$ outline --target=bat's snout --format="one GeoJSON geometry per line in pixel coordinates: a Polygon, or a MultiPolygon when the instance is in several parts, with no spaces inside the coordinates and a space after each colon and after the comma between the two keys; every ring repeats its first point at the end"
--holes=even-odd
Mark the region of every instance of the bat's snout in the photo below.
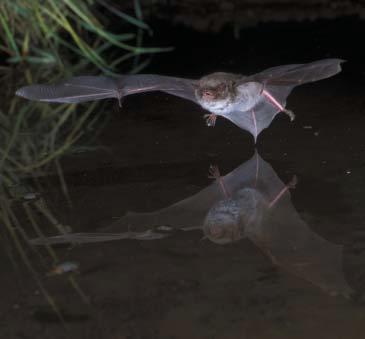
{"type": "Polygon", "coordinates": [[[208,90],[203,90],[201,95],[202,99],[206,100],[207,101],[215,100],[216,99],[216,95],[212,92],[214,91],[208,90]]]}

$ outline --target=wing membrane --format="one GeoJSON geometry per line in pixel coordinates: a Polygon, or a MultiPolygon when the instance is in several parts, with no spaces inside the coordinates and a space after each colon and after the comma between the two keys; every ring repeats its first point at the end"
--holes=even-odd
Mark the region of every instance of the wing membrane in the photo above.
{"type": "Polygon", "coordinates": [[[31,100],[40,101],[66,103],[78,103],[99,100],[109,98],[116,98],[120,99],[125,96],[136,93],[155,91],[161,91],[196,102],[195,95],[195,81],[187,79],[155,75],[142,74],[138,75],[124,75],[116,78],[101,76],[82,76],[76,77],[54,84],[36,84],[20,88],[15,94],[31,100]]]}
{"type": "Polygon", "coordinates": [[[197,81],[195,80],[173,77],[156,75],[152,74],[141,74],[139,75],[123,76],[118,79],[119,87],[123,89],[123,92],[127,95],[138,93],[153,91],[160,91],[192,101],[197,102],[195,95],[195,88],[197,81]]]}
{"type": "Polygon", "coordinates": [[[266,84],[277,85],[293,85],[293,86],[306,83],[321,80],[333,76],[341,71],[341,64],[345,60],[337,59],[323,59],[315,62],[304,64],[296,64],[273,67],[256,74],[249,77],[255,81],[259,81],[266,84]]]}
{"type": "MultiPolygon", "coordinates": [[[[337,59],[325,59],[306,64],[297,64],[287,65],[270,68],[254,75],[244,78],[242,85],[247,82],[255,81],[263,84],[263,90],[257,103],[250,110],[244,111],[234,111],[224,116],[241,128],[246,130],[253,135],[256,143],[257,137],[263,129],[267,128],[278,113],[285,110],[290,116],[291,112],[285,109],[286,99],[294,87],[298,85],[327,78],[336,74],[341,71],[341,63],[345,60],[337,59]]],[[[295,115],[291,115],[292,120],[295,115]]]]}
{"type": "Polygon", "coordinates": [[[118,88],[116,80],[112,78],[100,76],[79,76],[54,84],[48,84],[42,85],[40,84],[32,85],[20,88],[16,93],[16,95],[32,100],[39,101],[67,103],[77,103],[98,100],[109,98],[117,97],[117,92],[118,88]]]}

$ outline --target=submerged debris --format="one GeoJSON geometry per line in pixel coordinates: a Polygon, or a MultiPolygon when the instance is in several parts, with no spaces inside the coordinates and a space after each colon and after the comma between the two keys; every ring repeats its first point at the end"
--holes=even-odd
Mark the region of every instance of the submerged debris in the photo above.
{"type": "Polygon", "coordinates": [[[47,274],[47,276],[50,276],[59,275],[71,272],[79,272],[79,263],[75,262],[63,262],[53,267],[47,274]]]}

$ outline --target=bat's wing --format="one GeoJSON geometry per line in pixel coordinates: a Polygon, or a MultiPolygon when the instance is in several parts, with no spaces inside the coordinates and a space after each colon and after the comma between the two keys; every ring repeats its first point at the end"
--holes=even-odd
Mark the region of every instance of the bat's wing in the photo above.
{"type": "Polygon", "coordinates": [[[129,231],[118,233],[72,233],[61,235],[48,237],[36,238],[29,241],[31,245],[41,245],[64,244],[68,243],[79,244],[101,242],[111,241],[118,240],[126,239],[145,240],[152,240],[161,239],[169,236],[169,234],[152,230],[148,230],[140,232],[135,232],[129,231]]]}
{"type": "Polygon", "coordinates": [[[126,227],[143,227],[166,226],[176,229],[201,228],[207,214],[211,207],[219,201],[227,198],[225,194],[232,196],[238,190],[243,187],[252,186],[256,184],[259,161],[259,156],[256,152],[253,157],[231,172],[215,181],[209,186],[205,188],[196,194],[160,210],[149,213],[128,213],[123,217],[113,223],[103,230],[105,232],[115,232],[126,227]],[[226,192],[223,191],[221,183],[223,183],[226,192]]]}
{"type": "Polygon", "coordinates": [[[68,103],[76,103],[99,100],[109,98],[118,98],[118,83],[116,79],[102,76],[79,76],[54,84],[37,84],[23,87],[16,91],[16,95],[23,97],[30,100],[51,102],[68,103]]]}
{"type": "Polygon", "coordinates": [[[250,81],[257,81],[265,84],[272,85],[294,86],[306,83],[321,80],[333,76],[341,71],[341,64],[345,61],[341,59],[325,59],[305,64],[296,64],[273,67],[256,74],[249,77],[250,81]]]}
{"type": "Polygon", "coordinates": [[[287,97],[295,86],[302,84],[327,78],[340,72],[343,60],[337,59],[326,59],[306,64],[297,64],[274,67],[257,74],[244,78],[240,86],[243,90],[245,85],[254,82],[262,84],[262,90],[256,104],[250,109],[246,111],[236,110],[224,116],[243,129],[251,133],[256,141],[257,137],[263,129],[267,128],[278,113],[286,112],[293,121],[295,115],[290,111],[285,109],[287,97]]]}
{"type": "Polygon", "coordinates": [[[314,232],[310,228],[301,218],[293,206],[288,188],[280,179],[269,164],[256,153],[256,189],[266,200],[266,207],[262,212],[262,216],[259,223],[254,223],[246,230],[245,235],[254,243],[271,259],[274,264],[279,266],[288,272],[310,282],[331,294],[341,294],[345,296],[351,295],[352,290],[345,279],[342,268],[342,246],[331,243],[314,232]]]}
{"type": "MultiPolygon", "coordinates": [[[[278,200],[273,207],[267,209],[260,225],[256,225],[246,233],[247,237],[253,241],[274,263],[290,273],[310,282],[327,292],[334,295],[340,294],[347,297],[351,295],[352,290],[345,279],[342,268],[342,246],[334,244],[321,237],[310,229],[308,225],[302,220],[291,203],[290,195],[287,190],[278,200]]],[[[272,191],[271,196],[278,195],[280,191],[272,191]]],[[[280,187],[285,188],[283,182],[280,187]]]]}
{"type": "Polygon", "coordinates": [[[84,76],[74,77],[55,84],[38,84],[23,87],[16,91],[16,95],[32,100],[39,101],[67,103],[76,103],[99,100],[109,98],[115,98],[120,100],[125,96],[132,94],[153,91],[161,91],[196,102],[195,93],[195,87],[196,81],[187,79],[156,75],[142,74],[138,75],[127,75],[119,76],[115,78],[102,76],[84,76]]]}
{"type": "MultiPolygon", "coordinates": [[[[262,159],[260,155],[256,152],[255,156],[256,160],[256,166],[255,181],[254,188],[261,193],[261,195],[265,198],[266,202],[274,201],[277,196],[279,192],[280,192],[287,187],[278,176],[270,164],[262,159]]],[[[290,199],[290,194],[288,190],[285,195],[290,199]]]]}
{"type": "Polygon", "coordinates": [[[128,95],[136,93],[146,92],[153,91],[160,91],[192,101],[198,103],[195,94],[195,90],[198,82],[196,80],[174,77],[165,76],[149,74],[140,74],[136,75],[122,76],[118,78],[119,88],[122,88],[124,95],[128,95]]]}
{"type": "MultiPolygon", "coordinates": [[[[30,240],[33,245],[70,243],[82,243],[101,242],[122,239],[131,239],[150,240],[163,237],[169,233],[151,232],[151,228],[162,226],[166,226],[172,229],[192,229],[201,228],[208,212],[213,205],[221,200],[226,199],[225,193],[218,181],[214,181],[213,183],[196,194],[160,210],[148,213],[128,213],[108,226],[99,231],[101,233],[74,233],[30,240]],[[127,229],[134,231],[120,232],[127,229]],[[139,233],[134,230],[144,230],[139,233]]],[[[252,158],[225,176],[221,177],[227,192],[230,195],[234,194],[238,189],[248,186],[257,186],[258,168],[260,159],[257,152],[252,158]]]]}

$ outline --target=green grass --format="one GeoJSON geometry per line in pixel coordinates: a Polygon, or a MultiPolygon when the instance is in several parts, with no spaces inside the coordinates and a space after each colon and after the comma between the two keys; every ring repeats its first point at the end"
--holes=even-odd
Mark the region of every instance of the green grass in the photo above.
{"type": "MultiPolygon", "coordinates": [[[[62,312],[59,308],[56,300],[49,292],[45,286],[44,275],[51,267],[61,261],[56,254],[51,246],[47,246],[41,251],[36,247],[30,244],[29,239],[35,236],[40,237],[44,236],[44,229],[59,233],[69,232],[71,228],[59,222],[49,203],[41,196],[33,192],[41,193],[42,189],[41,185],[35,185],[38,177],[46,174],[50,171],[58,173],[60,190],[60,194],[67,194],[67,187],[59,161],[61,157],[68,153],[87,134],[97,132],[100,119],[100,115],[93,116],[93,104],[77,110],[75,105],[65,105],[55,106],[36,104],[14,97],[0,112],[0,226],[0,245],[7,254],[18,271],[24,267],[36,283],[39,289],[61,321],[63,322],[62,312]],[[33,194],[35,198],[28,198],[33,194]]],[[[78,284],[75,277],[71,275],[67,278],[71,286],[80,297],[82,301],[88,303],[89,299],[78,284]]]]}
{"type": "MultiPolygon", "coordinates": [[[[53,66],[62,72],[70,63],[74,64],[79,62],[92,64],[104,72],[109,73],[119,69],[130,59],[141,60],[139,56],[168,51],[172,48],[160,47],[142,47],[142,37],[144,33],[151,34],[152,30],[142,19],[142,11],[138,0],[134,0],[135,12],[133,16],[123,12],[105,0],[14,0],[0,2],[0,51],[7,55],[6,61],[10,64],[24,64],[53,66]],[[121,21],[128,30],[127,32],[113,32],[107,29],[110,18],[121,21]]],[[[138,72],[148,61],[144,60],[137,63],[133,62],[133,67],[129,72],[138,72]]]]}
{"type": "MultiPolygon", "coordinates": [[[[99,132],[105,118],[102,114],[94,114],[96,103],[83,106],[69,105],[52,105],[30,102],[14,96],[14,86],[5,87],[1,95],[0,120],[0,246],[13,264],[16,271],[27,270],[58,317],[63,322],[62,313],[54,297],[50,294],[45,285],[44,274],[52,266],[61,261],[50,245],[41,250],[31,245],[29,239],[35,236],[43,237],[45,228],[54,233],[68,233],[72,228],[61,223],[52,209],[52,201],[47,201],[40,195],[35,195],[33,199],[26,199],[35,192],[41,193],[42,188],[36,178],[50,172],[57,173],[59,180],[59,190],[69,201],[67,185],[60,162],[61,158],[72,151],[76,147],[85,147],[80,141],[89,139],[99,132]]],[[[134,0],[135,13],[132,15],[122,12],[106,0],[10,0],[0,2],[0,54],[5,55],[5,61],[0,66],[0,81],[10,84],[15,75],[11,70],[16,69],[17,84],[32,83],[47,80],[51,82],[79,73],[87,69],[97,69],[110,74],[121,70],[135,74],[148,64],[151,53],[165,52],[172,49],[156,47],[150,48],[143,47],[144,42],[153,31],[143,20],[142,10],[138,0],[134,0]],[[110,15],[124,22],[125,32],[112,32],[107,29],[110,15]]],[[[68,279],[71,286],[84,302],[88,304],[88,299],[77,282],[75,277],[71,275],[68,279]]]]}
{"type": "MultiPolygon", "coordinates": [[[[96,103],[84,106],[68,105],[52,105],[30,102],[18,97],[11,97],[2,101],[0,111],[0,246],[14,265],[17,271],[27,271],[35,282],[51,308],[63,323],[62,312],[58,306],[56,298],[46,289],[45,273],[53,266],[62,261],[50,245],[41,250],[30,244],[29,239],[44,236],[44,231],[63,234],[72,231],[72,226],[64,225],[58,220],[57,215],[52,209],[53,201],[47,201],[42,195],[43,187],[37,178],[57,173],[59,179],[58,188],[60,194],[68,198],[68,192],[67,185],[60,162],[61,158],[94,137],[100,130],[105,115],[94,112],[96,103]]],[[[67,278],[71,287],[80,298],[82,302],[89,303],[89,299],[78,284],[75,276],[71,275],[67,278]]]]}

